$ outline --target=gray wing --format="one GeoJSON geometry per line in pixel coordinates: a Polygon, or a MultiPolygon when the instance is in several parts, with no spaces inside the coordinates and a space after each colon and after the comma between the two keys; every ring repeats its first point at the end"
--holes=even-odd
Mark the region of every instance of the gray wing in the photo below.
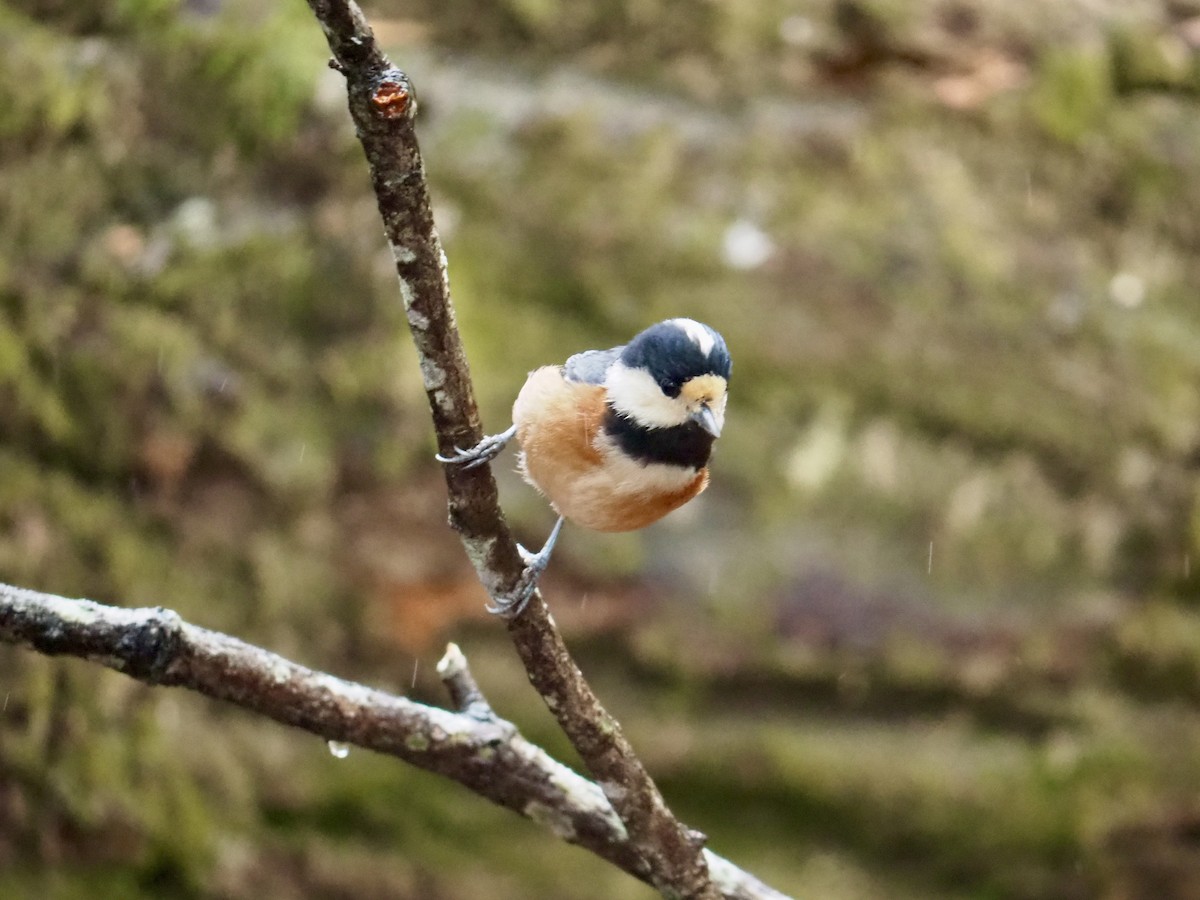
{"type": "Polygon", "coordinates": [[[623,345],[607,350],[590,350],[571,356],[563,366],[563,374],[566,381],[593,384],[602,384],[608,369],[617,360],[624,349],[623,345]]]}

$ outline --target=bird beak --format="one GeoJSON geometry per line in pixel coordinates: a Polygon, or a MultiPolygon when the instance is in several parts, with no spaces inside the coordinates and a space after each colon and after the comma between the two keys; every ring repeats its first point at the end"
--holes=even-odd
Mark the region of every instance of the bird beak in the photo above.
{"type": "Polygon", "coordinates": [[[704,403],[696,412],[691,415],[691,419],[707,432],[715,438],[720,436],[721,430],[721,425],[708,405],[704,403]]]}

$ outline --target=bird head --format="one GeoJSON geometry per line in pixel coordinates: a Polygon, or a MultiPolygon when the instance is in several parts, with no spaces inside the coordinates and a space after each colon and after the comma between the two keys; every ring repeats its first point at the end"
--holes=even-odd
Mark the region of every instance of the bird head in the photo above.
{"type": "Polygon", "coordinates": [[[714,438],[719,436],[723,427],[732,358],[721,335],[709,326],[688,318],[675,318],[653,325],[637,335],[624,348],[619,358],[608,370],[605,380],[609,403],[617,412],[648,428],[668,428],[694,423],[714,438]]]}

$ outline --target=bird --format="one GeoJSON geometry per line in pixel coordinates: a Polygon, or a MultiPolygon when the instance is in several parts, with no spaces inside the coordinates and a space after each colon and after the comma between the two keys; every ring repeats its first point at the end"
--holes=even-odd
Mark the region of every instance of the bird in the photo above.
{"type": "Polygon", "coordinates": [[[474,468],[494,459],[515,436],[520,446],[518,469],[526,481],[544,495],[560,516],[541,550],[534,554],[519,546],[525,568],[515,588],[506,597],[495,599],[488,609],[509,619],[518,616],[526,606],[548,562],[565,520],[599,532],[622,532],[644,528],[696,497],[709,483],[708,465],[713,446],[723,430],[732,362],[725,340],[714,328],[690,318],[673,318],[651,325],[625,344],[606,350],[589,350],[570,356],[564,364],[543,366],[530,372],[513,405],[511,428],[481,440],[475,447],[436,457],[442,463],[474,468]]]}

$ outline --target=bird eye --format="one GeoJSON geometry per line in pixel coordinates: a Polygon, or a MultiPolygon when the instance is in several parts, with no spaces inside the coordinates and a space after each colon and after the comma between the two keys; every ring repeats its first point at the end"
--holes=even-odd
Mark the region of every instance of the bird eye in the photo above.
{"type": "Polygon", "coordinates": [[[665,395],[671,398],[675,398],[679,396],[681,392],[681,384],[675,380],[667,380],[660,383],[660,387],[665,395]]]}

